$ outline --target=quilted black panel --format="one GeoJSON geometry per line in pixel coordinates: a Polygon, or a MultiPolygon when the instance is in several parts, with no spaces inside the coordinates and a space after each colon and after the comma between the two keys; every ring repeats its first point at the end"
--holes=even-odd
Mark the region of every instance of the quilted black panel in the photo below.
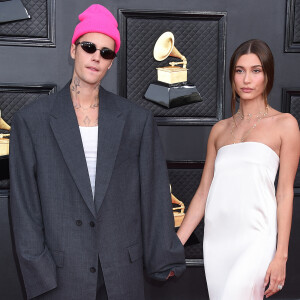
{"type": "Polygon", "coordinates": [[[9,124],[11,124],[11,121],[14,114],[17,111],[25,105],[30,103],[34,101],[40,97],[41,95],[36,93],[10,92],[1,92],[0,90],[0,107],[2,114],[3,119],[9,124]]]}
{"type": "MultiPolygon", "coordinates": [[[[291,96],[290,111],[290,112],[297,120],[300,127],[300,95],[296,95],[298,96],[291,96]]],[[[300,188],[300,167],[299,165],[298,170],[296,176],[295,182],[294,186],[298,188],[300,188]]]]}
{"type": "Polygon", "coordinates": [[[286,13],[287,11],[286,22],[285,45],[285,52],[300,52],[300,0],[287,0],[287,8],[286,13]]]}
{"type": "MultiPolygon", "coordinates": [[[[27,86],[20,87],[16,86],[10,86],[0,85],[0,106],[2,117],[8,124],[11,124],[12,118],[15,112],[24,106],[36,100],[42,96],[49,93],[54,92],[55,86],[51,85],[39,86],[34,87],[34,86],[29,87],[27,86]]],[[[9,188],[9,179],[8,168],[0,169],[0,189],[9,188]]],[[[0,130],[0,133],[9,133],[4,130],[0,130]]]]}
{"type": "Polygon", "coordinates": [[[294,26],[294,36],[293,41],[296,43],[300,43],[300,0],[295,0],[295,9],[294,26]]]}
{"type": "Polygon", "coordinates": [[[290,112],[297,120],[300,127],[300,95],[296,96],[291,96],[290,112]]]}
{"type": "MultiPolygon", "coordinates": [[[[10,126],[12,119],[15,112],[17,111],[25,105],[30,103],[36,100],[43,95],[48,94],[54,91],[56,87],[52,85],[40,86],[30,86],[32,87],[25,86],[21,87],[0,85],[0,106],[2,117],[10,126]]],[[[0,134],[5,132],[0,130],[0,134]]]]}
{"type": "Polygon", "coordinates": [[[48,38],[48,25],[47,0],[22,0],[22,2],[32,19],[30,19],[2,24],[0,26],[0,36],[5,36],[10,37],[8,36],[29,37],[37,37],[42,38],[40,37],[48,38]]]}
{"type": "MultiPolygon", "coordinates": [[[[223,53],[220,49],[223,49],[224,36],[220,35],[220,21],[224,15],[212,18],[209,14],[205,17],[193,18],[185,17],[183,13],[179,19],[175,16],[167,18],[163,16],[154,18],[151,18],[151,14],[146,14],[141,17],[127,17],[126,24],[125,36],[121,37],[127,42],[120,51],[125,51],[126,68],[126,72],[120,71],[124,75],[120,80],[121,92],[124,91],[123,86],[125,83],[126,87],[124,96],[136,102],[140,105],[152,111],[156,117],[198,118],[196,117],[213,118],[217,118],[219,103],[222,103],[221,95],[223,90],[223,79],[224,71],[223,64],[224,60],[223,53]],[[153,54],[153,49],[156,41],[163,32],[170,31],[175,35],[175,47],[187,58],[188,64],[188,81],[196,86],[203,100],[202,102],[168,109],[145,99],[144,95],[150,83],[157,81],[157,67],[167,66],[170,61],[180,61],[179,59],[170,57],[163,61],[159,62],[154,59],[153,54]]],[[[122,17],[120,22],[125,22],[122,17]]]]}
{"type": "MultiPolygon", "coordinates": [[[[199,185],[202,173],[202,169],[169,169],[169,177],[172,188],[172,193],[180,200],[185,204],[186,212],[192,199],[199,185]]],[[[203,236],[204,225],[203,220],[197,227],[194,232],[198,239],[200,243],[188,246],[185,246],[185,255],[187,259],[203,259],[203,246],[202,248],[203,236]]]]}

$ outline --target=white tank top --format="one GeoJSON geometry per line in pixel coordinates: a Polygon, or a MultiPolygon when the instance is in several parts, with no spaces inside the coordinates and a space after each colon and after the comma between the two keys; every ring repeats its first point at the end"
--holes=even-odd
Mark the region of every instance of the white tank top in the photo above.
{"type": "Polygon", "coordinates": [[[88,169],[93,196],[94,198],[95,189],[96,167],[97,158],[98,136],[98,126],[90,127],[85,127],[79,126],[80,131],[84,150],[85,155],[88,169]]]}

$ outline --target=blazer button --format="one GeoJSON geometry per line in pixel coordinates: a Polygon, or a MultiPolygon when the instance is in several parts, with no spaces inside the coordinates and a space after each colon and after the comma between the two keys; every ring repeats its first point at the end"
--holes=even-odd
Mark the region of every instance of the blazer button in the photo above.
{"type": "Polygon", "coordinates": [[[96,271],[97,270],[93,267],[91,267],[90,270],[91,273],[95,273],[96,271]]]}
{"type": "Polygon", "coordinates": [[[95,223],[92,221],[91,220],[90,225],[91,227],[95,227],[95,223]]]}
{"type": "Polygon", "coordinates": [[[81,226],[82,225],[82,221],[80,220],[76,220],[76,224],[77,226],[81,226]]]}

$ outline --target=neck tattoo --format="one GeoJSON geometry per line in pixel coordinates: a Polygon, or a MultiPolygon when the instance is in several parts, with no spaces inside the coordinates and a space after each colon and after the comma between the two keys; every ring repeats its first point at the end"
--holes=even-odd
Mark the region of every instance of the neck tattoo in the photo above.
{"type": "Polygon", "coordinates": [[[79,91],[80,83],[80,79],[76,77],[74,77],[74,79],[72,83],[71,90],[72,91],[74,96],[73,103],[75,109],[76,109],[80,107],[80,105],[78,101],[78,94],[80,94],[80,89],[79,91]]]}
{"type": "Polygon", "coordinates": [[[90,105],[86,107],[82,106],[78,98],[78,96],[80,93],[80,80],[79,78],[75,76],[71,86],[71,91],[72,91],[74,96],[73,99],[73,105],[76,110],[82,109],[80,110],[85,111],[87,111],[91,109],[93,110],[94,109],[98,107],[99,107],[99,100],[96,96],[90,105]]]}

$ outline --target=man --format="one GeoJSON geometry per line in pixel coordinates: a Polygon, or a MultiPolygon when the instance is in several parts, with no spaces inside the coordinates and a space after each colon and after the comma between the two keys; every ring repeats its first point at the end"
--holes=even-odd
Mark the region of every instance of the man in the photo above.
{"type": "Polygon", "coordinates": [[[151,113],[126,100],[103,89],[100,84],[120,47],[120,37],[115,18],[107,9],[100,5],[92,5],[78,17],[80,22],[75,29],[71,47],[71,57],[75,60],[72,80],[57,94],[48,96],[25,107],[16,114],[12,124],[10,157],[11,187],[11,209],[15,242],[28,299],[83,300],[95,299],[126,300],[144,300],[143,266],[150,277],[163,281],[172,275],[179,276],[185,269],[183,248],[174,231],[167,171],[163,153],[156,128],[151,113]]]}

